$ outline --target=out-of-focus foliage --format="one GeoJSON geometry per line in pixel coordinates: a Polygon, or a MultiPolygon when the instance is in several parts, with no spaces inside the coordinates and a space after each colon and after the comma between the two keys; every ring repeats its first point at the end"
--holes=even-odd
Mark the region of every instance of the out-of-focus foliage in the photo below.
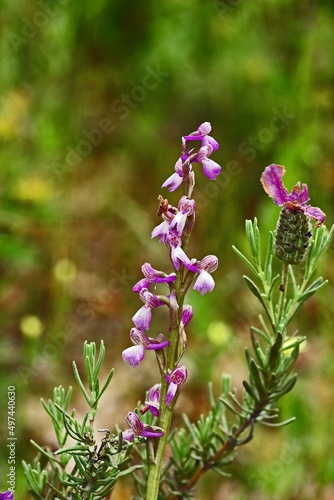
{"type": "MultiPolygon", "coordinates": [[[[179,404],[180,411],[184,402],[195,419],[205,406],[205,379],[220,380],[221,371],[231,372],[237,386],[244,375],[243,348],[248,341],[248,324],[255,321],[258,311],[241,279],[244,269],[231,250],[232,243],[244,249],[244,219],[257,216],[262,232],[275,227],[278,211],[263,191],[258,178],[266,165],[273,162],[287,166],[285,184],[290,190],[297,181],[308,182],[312,203],[327,212],[328,227],[333,223],[334,8],[330,1],[294,1],[190,0],[134,1],[42,0],[38,2],[3,0],[2,9],[0,120],[0,170],[1,348],[2,356],[0,386],[2,402],[9,384],[17,387],[17,498],[25,499],[25,486],[20,473],[20,458],[29,459],[28,438],[52,440],[39,416],[38,397],[48,398],[54,385],[65,383],[71,371],[71,360],[80,358],[83,342],[104,340],[110,361],[119,377],[120,394],[104,399],[106,427],[121,421],[147,388],[147,380],[156,382],[147,358],[129,388],[129,368],[122,366],[120,352],[127,345],[131,318],[139,304],[130,287],[140,278],[140,265],[146,260],[165,269],[166,256],[157,242],[150,242],[150,231],[157,222],[156,212],[161,183],[170,175],[180,150],[180,136],[195,130],[202,121],[210,121],[220,146],[215,158],[224,168],[217,184],[197,175],[198,222],[191,252],[198,258],[208,253],[218,254],[221,266],[215,274],[216,289],[205,302],[195,294],[191,297],[195,310],[189,341],[188,365],[191,376],[179,404]]],[[[297,321],[301,332],[309,340],[298,367],[300,376],[294,393],[283,404],[284,417],[296,415],[298,421],[282,431],[261,431],[232,467],[233,479],[224,481],[210,476],[200,489],[199,498],[332,498],[334,480],[332,395],[333,375],[333,251],[329,252],[321,273],[331,282],[326,291],[310,302],[297,321]]],[[[1,470],[7,470],[7,451],[2,446],[1,470]]],[[[5,419],[1,419],[1,435],[6,436],[5,419]]],[[[131,493],[120,491],[120,499],[131,493]]]]}

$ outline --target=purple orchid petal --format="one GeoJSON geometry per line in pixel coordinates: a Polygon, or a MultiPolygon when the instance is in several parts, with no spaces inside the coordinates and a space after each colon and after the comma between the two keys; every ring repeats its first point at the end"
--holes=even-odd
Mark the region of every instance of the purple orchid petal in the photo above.
{"type": "Polygon", "coordinates": [[[162,187],[168,187],[170,192],[173,192],[178,189],[178,187],[182,184],[183,180],[183,175],[181,176],[177,173],[175,173],[166,179],[166,180],[162,185],[162,187]]]}
{"type": "Polygon", "coordinates": [[[147,348],[147,350],[158,350],[162,349],[167,346],[168,346],[170,342],[168,341],[164,341],[160,343],[151,343],[147,348]]]}
{"type": "Polygon", "coordinates": [[[283,186],[282,178],[286,171],[284,166],[274,164],[267,166],[261,176],[261,182],[265,191],[273,200],[276,205],[281,206],[287,202],[288,198],[288,193],[287,189],[283,186]]]}
{"type": "Polygon", "coordinates": [[[147,305],[146,304],[140,308],[135,314],[132,318],[132,320],[138,330],[149,330],[152,317],[152,315],[151,308],[147,305]]]}
{"type": "Polygon", "coordinates": [[[180,267],[180,262],[189,270],[193,272],[198,272],[197,266],[193,264],[189,258],[185,253],[183,249],[179,246],[175,247],[172,247],[171,256],[174,266],[178,271],[180,267]]]}
{"type": "Polygon", "coordinates": [[[122,432],[122,436],[124,440],[131,442],[134,440],[135,435],[132,429],[126,429],[126,430],[122,432]]]}
{"type": "Polygon", "coordinates": [[[137,293],[141,291],[144,288],[148,288],[150,281],[145,278],[144,278],[140,280],[133,286],[132,291],[137,293]]]}
{"type": "Polygon", "coordinates": [[[11,491],[9,490],[3,493],[0,493],[0,500],[14,500],[14,493],[11,491]]]}
{"type": "Polygon", "coordinates": [[[186,382],[188,376],[188,372],[185,366],[183,365],[177,365],[171,373],[166,375],[166,380],[171,383],[171,382],[175,383],[179,386],[180,386],[186,382]]]}
{"type": "Polygon", "coordinates": [[[130,364],[130,366],[135,367],[143,360],[145,352],[144,346],[142,345],[137,345],[129,347],[122,352],[122,357],[124,361],[130,364]]]}
{"type": "Polygon", "coordinates": [[[170,405],[175,395],[178,388],[178,386],[176,383],[172,382],[171,382],[168,387],[168,388],[166,396],[166,404],[169,405],[170,405]]]}
{"type": "Polygon", "coordinates": [[[159,236],[161,242],[164,238],[168,234],[170,226],[170,222],[165,220],[164,221],[154,228],[151,234],[151,238],[153,238],[159,236]]]}
{"type": "Polygon", "coordinates": [[[219,174],[221,170],[221,168],[219,164],[208,158],[202,161],[202,167],[204,175],[211,180],[215,180],[216,178],[219,174]]]}
{"type": "Polygon", "coordinates": [[[198,128],[198,133],[201,134],[202,137],[205,136],[210,133],[212,129],[211,124],[210,122],[203,122],[198,128]]]}
{"type": "Polygon", "coordinates": [[[207,271],[203,270],[201,270],[198,277],[195,282],[193,289],[194,289],[198,291],[204,296],[207,292],[211,292],[215,286],[215,282],[213,278],[207,271]]]}
{"type": "Polygon", "coordinates": [[[144,437],[153,438],[155,438],[163,436],[164,432],[161,430],[162,431],[155,430],[148,426],[147,426],[141,435],[144,437]]]}
{"type": "Polygon", "coordinates": [[[202,146],[204,146],[211,145],[213,152],[217,151],[219,148],[219,143],[212,137],[208,135],[204,137],[202,141],[202,146]]]}
{"type": "Polygon", "coordinates": [[[198,264],[198,269],[207,271],[210,273],[214,272],[218,267],[218,258],[214,255],[206,255],[198,264]]]}
{"type": "Polygon", "coordinates": [[[171,222],[170,227],[171,229],[175,229],[176,232],[178,236],[181,236],[187,219],[187,215],[186,213],[178,212],[175,216],[171,222]]]}
{"type": "Polygon", "coordinates": [[[187,325],[191,320],[193,316],[193,309],[191,305],[184,305],[182,311],[181,322],[182,320],[183,326],[187,326],[187,325]]]}
{"type": "Polygon", "coordinates": [[[128,412],[127,416],[125,419],[128,424],[132,430],[133,430],[136,435],[141,435],[144,429],[144,425],[141,421],[137,414],[133,412],[128,412]]]}
{"type": "Polygon", "coordinates": [[[161,383],[158,383],[151,387],[151,388],[148,392],[147,396],[148,398],[146,402],[145,400],[145,404],[149,407],[148,408],[155,417],[159,416],[160,400],[161,383]]]}

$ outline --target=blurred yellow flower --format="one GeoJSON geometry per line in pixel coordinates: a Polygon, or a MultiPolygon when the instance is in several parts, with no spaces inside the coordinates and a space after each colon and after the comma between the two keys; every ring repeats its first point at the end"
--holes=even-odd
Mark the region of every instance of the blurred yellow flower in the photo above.
{"type": "Polygon", "coordinates": [[[52,184],[49,180],[39,176],[30,177],[19,179],[13,189],[13,196],[17,199],[24,201],[29,201],[39,203],[48,200],[52,195],[52,184]]]}
{"type": "Polygon", "coordinates": [[[63,283],[67,283],[73,281],[75,278],[77,274],[77,268],[74,262],[66,258],[65,258],[58,260],[55,265],[53,270],[56,280],[63,283]]]}
{"type": "Polygon", "coordinates": [[[43,330],[43,326],[42,322],[38,316],[32,315],[26,315],[21,318],[20,325],[20,329],[23,335],[27,337],[36,339],[37,338],[42,334],[43,330]]]}
{"type": "Polygon", "coordinates": [[[231,332],[228,326],[222,321],[214,321],[209,324],[208,328],[207,333],[208,338],[212,344],[219,346],[223,346],[227,345],[231,338],[231,332]]]}

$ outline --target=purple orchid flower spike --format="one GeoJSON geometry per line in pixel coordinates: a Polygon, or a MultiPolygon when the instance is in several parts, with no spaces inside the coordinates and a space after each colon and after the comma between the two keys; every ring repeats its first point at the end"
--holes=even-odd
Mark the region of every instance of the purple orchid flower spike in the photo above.
{"type": "Polygon", "coordinates": [[[291,193],[289,194],[283,183],[282,179],[286,171],[284,166],[272,164],[266,167],[261,177],[261,182],[265,191],[273,200],[276,205],[284,207],[291,211],[301,211],[308,217],[316,221],[316,227],[322,225],[325,219],[325,214],[321,209],[307,204],[309,200],[308,193],[308,187],[305,183],[300,188],[300,181],[295,185],[291,193]]]}
{"type": "Polygon", "coordinates": [[[179,365],[169,374],[166,375],[166,380],[169,385],[166,396],[166,404],[169,405],[171,404],[177,391],[180,386],[184,384],[188,377],[188,373],[186,367],[182,365],[179,365]]]}
{"type": "Polygon", "coordinates": [[[218,258],[213,255],[209,255],[205,257],[197,264],[199,275],[193,287],[194,289],[198,291],[203,295],[207,293],[212,291],[215,285],[214,279],[211,275],[212,271],[213,272],[217,269],[218,265],[218,258]]]}
{"type": "Polygon", "coordinates": [[[0,493],[0,500],[14,500],[14,493],[11,491],[9,490],[3,493],[0,493]]]}
{"type": "Polygon", "coordinates": [[[159,350],[169,345],[169,341],[164,341],[164,337],[163,334],[159,334],[155,339],[149,337],[142,331],[136,328],[132,328],[130,332],[130,339],[134,345],[126,349],[122,353],[122,357],[124,361],[129,363],[131,366],[136,367],[143,359],[145,354],[145,350],[159,350]]]}
{"type": "Polygon", "coordinates": [[[122,434],[124,439],[131,442],[136,437],[142,436],[143,437],[154,438],[161,437],[164,433],[162,429],[158,427],[154,426],[150,426],[142,423],[140,419],[137,414],[133,412],[129,412],[126,418],[129,428],[125,430],[122,434]]]}

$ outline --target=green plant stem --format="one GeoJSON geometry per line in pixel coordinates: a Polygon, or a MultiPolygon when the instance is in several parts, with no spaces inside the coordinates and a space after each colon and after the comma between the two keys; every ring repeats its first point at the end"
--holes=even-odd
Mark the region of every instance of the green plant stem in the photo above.
{"type": "MultiPolygon", "coordinates": [[[[146,500],[157,500],[159,492],[161,472],[170,429],[173,411],[178,395],[178,393],[174,396],[173,404],[169,406],[166,405],[166,398],[168,386],[164,372],[162,373],[161,380],[160,405],[159,412],[159,419],[158,426],[164,430],[164,435],[159,438],[156,449],[155,461],[148,464],[148,473],[146,495],[146,500]]],[[[167,369],[172,370],[175,368],[177,362],[179,349],[179,339],[180,323],[185,294],[182,290],[182,282],[183,270],[176,272],[176,281],[175,285],[176,297],[176,301],[179,307],[177,317],[171,313],[170,327],[171,327],[169,338],[170,343],[168,348],[167,361],[167,369]]]]}
{"type": "Polygon", "coordinates": [[[281,330],[285,330],[282,328],[284,317],[284,310],[286,299],[288,283],[288,270],[289,268],[287,263],[283,263],[282,274],[282,282],[280,288],[281,294],[279,299],[278,310],[278,315],[276,329],[276,333],[281,330]]]}

